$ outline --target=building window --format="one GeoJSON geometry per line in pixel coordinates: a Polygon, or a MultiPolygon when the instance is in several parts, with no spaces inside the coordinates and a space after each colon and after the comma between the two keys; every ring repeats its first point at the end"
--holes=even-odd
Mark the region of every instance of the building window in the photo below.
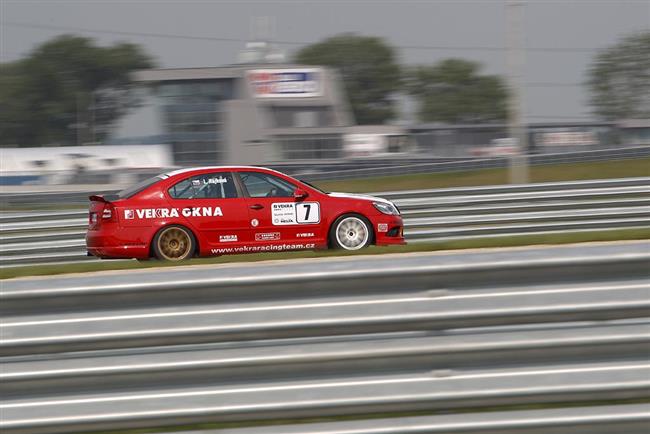
{"type": "Polygon", "coordinates": [[[157,93],[162,107],[165,132],[172,146],[175,162],[181,165],[215,164],[223,161],[224,147],[222,141],[223,120],[222,109],[222,102],[232,98],[234,91],[234,79],[229,79],[197,80],[177,82],[164,82],[158,86],[157,93]]]}
{"type": "Polygon", "coordinates": [[[296,107],[274,106],[271,108],[276,128],[293,128],[291,127],[302,128],[327,127],[334,126],[332,111],[330,107],[323,106],[309,107],[296,107]]]}
{"type": "Polygon", "coordinates": [[[275,136],[274,141],[276,148],[280,150],[283,159],[290,160],[331,159],[336,159],[341,157],[342,153],[342,135],[297,135],[295,136],[275,136]]]}
{"type": "Polygon", "coordinates": [[[308,127],[315,127],[319,126],[317,120],[317,112],[312,110],[304,110],[302,111],[296,111],[294,115],[294,125],[301,128],[308,127]]]}

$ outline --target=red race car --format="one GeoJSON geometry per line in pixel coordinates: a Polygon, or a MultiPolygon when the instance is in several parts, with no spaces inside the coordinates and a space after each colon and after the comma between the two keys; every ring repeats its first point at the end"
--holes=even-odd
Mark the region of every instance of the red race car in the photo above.
{"type": "Polygon", "coordinates": [[[113,195],[90,195],[89,220],[86,242],[89,254],[102,258],[132,258],[145,259],[153,257],[174,262],[196,256],[213,256],[227,254],[327,248],[332,247],[355,251],[371,244],[382,245],[405,244],[402,219],[396,206],[388,200],[368,196],[338,193],[326,193],[311,185],[270,169],[254,167],[208,167],[179,170],[156,176],[113,195]]]}

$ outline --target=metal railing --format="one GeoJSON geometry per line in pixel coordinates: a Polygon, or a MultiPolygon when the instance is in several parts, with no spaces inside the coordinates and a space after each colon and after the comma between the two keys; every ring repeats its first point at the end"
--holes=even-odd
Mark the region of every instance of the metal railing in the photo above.
{"type": "MultiPolygon", "coordinates": [[[[405,220],[405,234],[408,242],[424,242],[532,234],[544,234],[605,229],[642,228],[650,227],[650,178],[629,178],[623,179],[531,184],[525,185],[438,189],[376,193],[376,195],[394,200],[401,210],[405,220]]],[[[87,211],[13,212],[0,217],[0,263],[4,266],[95,260],[86,256],[84,235],[87,224],[87,211]]]]}
{"type": "Polygon", "coordinates": [[[192,431],[187,434],[339,434],[343,433],[376,434],[449,434],[453,433],[474,434],[513,434],[532,433],[555,434],[611,434],[615,433],[638,434],[646,434],[650,419],[650,415],[646,404],[632,404],[628,405],[571,408],[546,410],[495,412],[468,415],[464,414],[458,415],[425,416],[391,419],[377,419],[348,422],[337,422],[314,424],[285,425],[256,428],[192,431]]]}
{"type": "MultiPolygon", "coordinates": [[[[303,172],[300,177],[308,181],[327,180],[338,180],[368,177],[378,177],[396,175],[451,172],[456,171],[471,171],[483,169],[495,169],[509,167],[509,157],[487,158],[459,159],[459,161],[437,162],[424,162],[420,163],[410,162],[406,164],[394,164],[389,166],[370,168],[358,167],[352,169],[348,168],[341,170],[314,170],[310,172],[303,172]]],[[[638,158],[645,158],[650,156],[650,146],[628,148],[549,154],[529,155],[528,164],[534,166],[557,164],[622,160],[638,158]]]]}
{"type": "MultiPolygon", "coordinates": [[[[168,426],[207,422],[284,420],[347,415],[362,418],[377,413],[473,409],[470,414],[386,419],[384,427],[422,426],[448,421],[448,433],[491,426],[498,432],[537,430],[548,432],[582,432],[596,425],[628,427],[632,433],[650,418],[649,411],[626,402],[650,398],[648,266],[650,258],[647,242],[600,245],[351,258],[293,261],[290,268],[269,264],[155,270],[7,281],[0,287],[0,397],[0,428],[3,433],[66,433],[168,426]],[[520,411],[511,408],[525,404],[562,406],[566,402],[583,403],[582,413],[575,409],[520,411]],[[502,406],[512,410],[493,413],[479,411],[502,406]]],[[[337,428],[378,430],[377,420],[366,420],[313,426],[250,428],[230,432],[328,433],[337,428]]]]}

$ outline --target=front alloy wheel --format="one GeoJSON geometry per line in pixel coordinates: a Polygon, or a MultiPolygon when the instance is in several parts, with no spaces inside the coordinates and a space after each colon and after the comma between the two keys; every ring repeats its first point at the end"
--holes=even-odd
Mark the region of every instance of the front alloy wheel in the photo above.
{"type": "Polygon", "coordinates": [[[193,235],[186,228],[179,226],[171,226],[163,229],[157,234],[154,240],[154,251],[155,255],[158,259],[170,261],[180,261],[189,257],[193,254],[195,247],[195,243],[193,235]]]}
{"type": "Polygon", "coordinates": [[[358,250],[368,245],[371,241],[372,232],[368,223],[365,219],[359,216],[347,215],[338,219],[333,226],[333,230],[331,234],[331,240],[335,246],[347,250],[358,250]]]}

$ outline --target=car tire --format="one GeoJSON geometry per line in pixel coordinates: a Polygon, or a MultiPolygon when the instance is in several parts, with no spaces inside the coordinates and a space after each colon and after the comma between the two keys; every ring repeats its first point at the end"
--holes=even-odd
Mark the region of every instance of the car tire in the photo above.
{"type": "Polygon", "coordinates": [[[345,214],[336,219],[330,228],[329,238],[331,247],[352,251],[358,250],[366,247],[373,242],[374,233],[370,222],[363,216],[356,214],[345,214]]]}
{"type": "Polygon", "coordinates": [[[170,225],[159,230],[153,240],[153,251],[154,255],[157,259],[174,262],[183,260],[193,257],[196,247],[196,241],[192,232],[188,229],[179,225],[170,225]]]}

